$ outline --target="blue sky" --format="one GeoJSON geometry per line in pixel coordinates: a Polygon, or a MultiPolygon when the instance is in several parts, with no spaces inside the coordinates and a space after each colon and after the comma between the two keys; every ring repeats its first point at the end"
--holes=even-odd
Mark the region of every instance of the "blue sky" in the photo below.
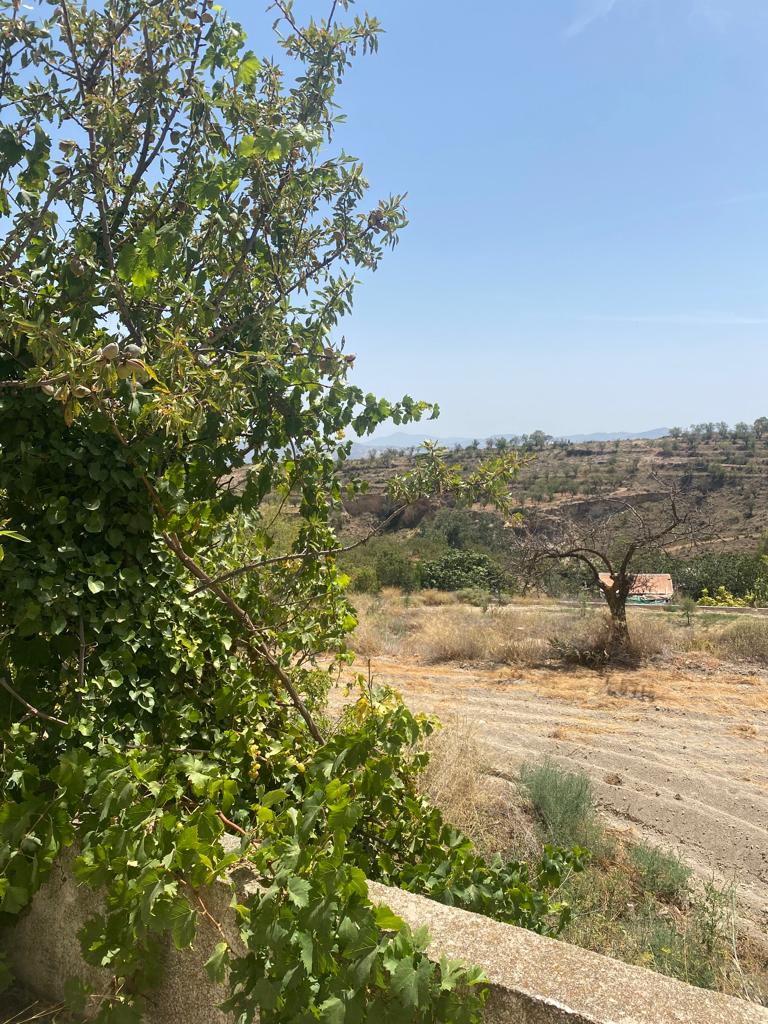
{"type": "MultiPolygon", "coordinates": [[[[390,397],[408,393],[439,402],[443,412],[434,432],[478,436],[543,428],[553,434],[607,430],[637,430],[709,419],[752,420],[768,410],[768,0],[489,0],[476,6],[449,0],[371,0],[363,6],[380,17],[386,30],[379,54],[356,64],[338,98],[349,117],[338,141],[364,160],[374,195],[407,190],[411,223],[397,248],[359,290],[354,313],[344,326],[360,385],[390,397]]],[[[275,52],[264,32],[260,0],[229,0],[226,9],[248,29],[256,52],[275,52]]],[[[326,6],[314,0],[303,5],[320,13],[326,6]]]]}

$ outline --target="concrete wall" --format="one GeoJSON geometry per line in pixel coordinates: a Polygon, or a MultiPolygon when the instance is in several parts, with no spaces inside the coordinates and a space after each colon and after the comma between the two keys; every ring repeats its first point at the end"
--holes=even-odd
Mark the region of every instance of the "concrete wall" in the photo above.
{"type": "MultiPolygon", "coordinates": [[[[768,1009],[691,987],[640,968],[631,967],[593,953],[476,915],[444,906],[418,896],[370,883],[371,899],[389,906],[413,926],[427,925],[433,938],[428,954],[436,960],[444,955],[484,966],[493,988],[486,1015],[487,1024],[768,1024],[768,1009]]],[[[64,855],[15,929],[0,936],[0,942],[9,954],[17,978],[38,997],[60,1001],[68,977],[86,977],[99,992],[109,992],[110,978],[107,972],[87,967],[82,961],[76,933],[88,916],[98,908],[98,895],[71,879],[71,855],[64,855]]],[[[208,981],[202,966],[221,937],[212,917],[236,949],[239,945],[229,905],[232,892],[221,884],[200,895],[209,916],[201,912],[194,949],[180,952],[170,948],[165,951],[164,985],[151,996],[147,1014],[148,1024],[232,1024],[231,1018],[215,1008],[224,993],[208,981]]],[[[232,874],[239,890],[252,892],[256,884],[247,869],[239,869],[232,874]]]]}

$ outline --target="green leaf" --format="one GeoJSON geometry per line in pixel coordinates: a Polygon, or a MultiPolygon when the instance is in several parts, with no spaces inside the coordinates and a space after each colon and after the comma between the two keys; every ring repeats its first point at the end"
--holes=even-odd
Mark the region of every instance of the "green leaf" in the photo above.
{"type": "Polygon", "coordinates": [[[29,889],[18,885],[9,884],[7,887],[0,903],[0,910],[9,914],[16,914],[28,903],[30,895],[29,889]]]}
{"type": "Polygon", "coordinates": [[[241,59],[236,75],[236,80],[238,84],[250,85],[256,78],[261,67],[261,63],[252,51],[250,51],[241,59]]]}
{"type": "Polygon", "coordinates": [[[24,536],[17,532],[10,530],[0,530],[0,536],[18,541],[25,543],[31,543],[30,539],[24,536]]]}
{"type": "Polygon", "coordinates": [[[120,1003],[110,1005],[108,1019],[110,1024],[141,1024],[142,1015],[139,1009],[126,1003],[120,1003]]]}
{"type": "Polygon", "coordinates": [[[196,913],[184,897],[176,897],[170,906],[167,917],[171,927],[171,933],[174,944],[179,950],[191,945],[195,935],[196,913]]]}
{"type": "Polygon", "coordinates": [[[208,975],[211,980],[220,984],[224,981],[226,974],[226,961],[229,948],[228,944],[224,941],[217,943],[212,954],[205,964],[205,968],[208,975]]]}
{"type": "Polygon", "coordinates": [[[93,594],[101,593],[104,589],[105,585],[103,581],[89,577],[87,583],[89,591],[93,594]]]}
{"type": "Polygon", "coordinates": [[[159,272],[154,267],[150,265],[146,259],[139,259],[135,265],[131,277],[131,283],[136,287],[142,289],[146,287],[159,276],[159,272]]]}
{"type": "Polygon", "coordinates": [[[198,829],[197,825],[192,825],[183,829],[177,844],[177,850],[181,851],[195,849],[199,843],[198,829]]]}
{"type": "Polygon", "coordinates": [[[291,876],[288,881],[287,887],[290,901],[300,908],[308,907],[311,888],[309,882],[304,879],[297,876],[291,876]]]}
{"type": "Polygon", "coordinates": [[[0,132],[0,174],[3,174],[22,159],[25,153],[25,149],[12,130],[5,126],[0,132]]]}
{"type": "Polygon", "coordinates": [[[296,933],[295,939],[300,949],[300,959],[308,975],[311,976],[313,969],[314,947],[312,936],[308,933],[300,931],[296,933]]]}
{"type": "Polygon", "coordinates": [[[393,912],[390,908],[385,905],[380,905],[376,907],[374,915],[376,925],[383,930],[388,931],[399,931],[405,924],[404,920],[393,912]]]}
{"type": "Polygon", "coordinates": [[[423,956],[415,969],[410,958],[399,961],[392,976],[391,984],[393,992],[399,997],[405,1007],[409,1009],[415,1009],[426,1005],[429,997],[434,966],[423,956]]]}
{"type": "Polygon", "coordinates": [[[319,1012],[319,1020],[331,1024],[343,1024],[346,1016],[346,1010],[343,1002],[337,997],[330,997],[323,1002],[318,1008],[319,1012]]]}
{"type": "Polygon", "coordinates": [[[417,973],[410,959],[402,959],[397,962],[391,981],[392,990],[406,1008],[411,1009],[417,1009],[419,994],[417,973]]]}

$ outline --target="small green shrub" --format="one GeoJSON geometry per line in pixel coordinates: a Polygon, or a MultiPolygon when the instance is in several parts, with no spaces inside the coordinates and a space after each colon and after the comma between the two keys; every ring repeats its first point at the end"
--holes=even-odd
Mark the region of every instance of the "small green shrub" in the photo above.
{"type": "MultiPolygon", "coordinates": [[[[682,614],[686,617],[687,625],[692,626],[692,616],[695,615],[698,606],[696,601],[689,594],[682,597],[679,603],[679,607],[682,614]]],[[[671,604],[668,608],[672,610],[671,604]]]]}
{"type": "Polygon", "coordinates": [[[487,590],[477,587],[461,589],[455,593],[461,603],[468,604],[475,607],[479,607],[486,610],[493,600],[493,595],[487,590]]]}
{"type": "Polygon", "coordinates": [[[407,593],[418,589],[420,585],[420,575],[418,565],[411,561],[404,552],[393,545],[377,554],[375,562],[375,572],[380,584],[384,586],[399,587],[407,593]]]}
{"type": "Polygon", "coordinates": [[[549,759],[536,764],[525,762],[520,769],[520,784],[532,803],[542,825],[547,840],[554,845],[586,847],[594,856],[603,857],[608,856],[612,849],[612,844],[606,835],[597,815],[591,783],[584,773],[566,771],[549,759]]]}
{"type": "Polygon", "coordinates": [[[488,555],[469,551],[454,551],[437,559],[421,562],[421,582],[424,587],[453,591],[471,588],[477,588],[497,592],[503,589],[505,580],[503,571],[488,555]]]}
{"type": "Polygon", "coordinates": [[[733,912],[731,896],[728,890],[722,890],[707,882],[702,892],[693,901],[690,913],[680,928],[670,920],[660,917],[653,901],[647,898],[630,927],[630,933],[642,952],[638,958],[639,962],[655,970],[699,987],[711,989],[721,988],[733,966],[732,950],[729,943],[733,912]]]}
{"type": "Polygon", "coordinates": [[[753,604],[754,598],[750,591],[743,597],[738,597],[728,590],[724,585],[720,585],[717,589],[714,594],[710,594],[708,588],[704,587],[698,602],[699,605],[709,607],[747,607],[753,604]]]}
{"type": "Polygon", "coordinates": [[[638,881],[644,892],[650,893],[663,901],[678,904],[682,903],[688,895],[691,870],[672,852],[667,852],[645,844],[637,844],[630,849],[630,856],[638,881]]]}
{"type": "Polygon", "coordinates": [[[354,593],[378,593],[381,588],[381,583],[375,569],[371,566],[362,566],[353,576],[350,588],[354,593]]]}

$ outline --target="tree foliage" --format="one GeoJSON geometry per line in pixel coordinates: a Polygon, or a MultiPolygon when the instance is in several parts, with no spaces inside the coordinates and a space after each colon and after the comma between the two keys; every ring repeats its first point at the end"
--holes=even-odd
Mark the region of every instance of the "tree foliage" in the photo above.
{"type": "Polygon", "coordinates": [[[579,567],[606,602],[610,615],[609,655],[625,655],[628,649],[630,639],[625,606],[635,583],[642,584],[641,561],[648,560],[650,552],[657,554],[669,546],[692,545],[703,536],[707,523],[700,504],[671,486],[661,507],[650,509],[622,498],[606,498],[600,507],[586,508],[581,502],[565,506],[557,512],[528,518],[515,537],[515,544],[520,554],[521,571],[528,585],[551,564],[564,563],[579,567]]]}
{"type": "MultiPolygon", "coordinates": [[[[238,908],[246,954],[218,947],[208,969],[228,986],[230,1008],[265,1021],[474,1021],[482,1001],[479,972],[426,959],[425,938],[367,900],[366,875],[545,931],[556,931],[568,911],[549,896],[582,854],[549,851],[541,865],[487,864],[417,796],[415,779],[425,760],[412,749],[433,725],[369,693],[328,740],[321,713],[325,690],[348,655],[344,639],[356,621],[345,599],[332,523],[340,508],[339,464],[349,454],[349,432],[367,433],[387,418],[404,423],[434,409],[407,396],[395,404],[364,393],[348,380],[353,360],[333,330],[350,307],[357,268],[374,269],[406,221],[399,196],[368,206],[362,166],[333,148],[336,91],[352,58],[377,47],[379,24],[341,0],[324,20],[298,24],[289,0],[275,3],[276,31],[287,56],[285,70],[249,50],[242,29],[205,0],[57,0],[29,14],[15,0],[0,4],[0,224],[0,513],[6,558],[0,566],[0,711],[2,718],[0,833],[0,915],[21,912],[64,845],[76,844],[78,877],[106,891],[103,914],[88,923],[82,937],[86,958],[113,972],[113,994],[100,997],[99,1021],[139,1021],[167,936],[180,948],[192,943],[204,888],[239,858],[250,860],[265,888],[238,908]],[[287,509],[297,524],[288,551],[278,541],[287,509]],[[234,855],[222,843],[227,831],[242,840],[234,855]]],[[[502,467],[487,466],[480,480],[453,486],[502,494],[502,467]]]]}

